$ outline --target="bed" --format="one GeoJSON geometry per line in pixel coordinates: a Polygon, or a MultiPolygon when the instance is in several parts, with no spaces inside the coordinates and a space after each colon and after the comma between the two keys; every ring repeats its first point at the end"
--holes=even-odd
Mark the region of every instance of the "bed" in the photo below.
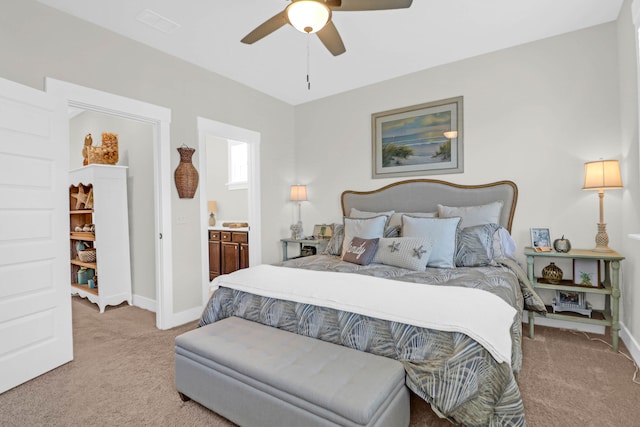
{"type": "Polygon", "coordinates": [[[429,403],[438,415],[458,424],[471,425],[521,426],[526,424],[523,404],[517,382],[522,363],[522,308],[544,313],[544,304],[530,287],[525,274],[512,257],[515,249],[509,234],[514,216],[518,193],[515,182],[503,181],[482,185],[460,185],[437,180],[417,179],[395,183],[374,191],[345,191],[341,197],[344,223],[335,225],[331,239],[324,254],[290,260],[275,266],[257,266],[217,278],[213,283],[216,289],[202,315],[200,326],[232,316],[236,316],[315,338],[398,360],[404,365],[407,386],[416,394],[429,403]]]}

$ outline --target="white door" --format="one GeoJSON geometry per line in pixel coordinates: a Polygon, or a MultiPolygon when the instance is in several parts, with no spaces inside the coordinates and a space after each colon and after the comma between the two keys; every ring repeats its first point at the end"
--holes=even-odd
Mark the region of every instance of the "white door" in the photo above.
{"type": "Polygon", "coordinates": [[[0,78],[0,393],[16,386],[73,359],[70,292],[68,194],[67,178],[68,168],[68,124],[64,102],[52,95],[0,78]]]}

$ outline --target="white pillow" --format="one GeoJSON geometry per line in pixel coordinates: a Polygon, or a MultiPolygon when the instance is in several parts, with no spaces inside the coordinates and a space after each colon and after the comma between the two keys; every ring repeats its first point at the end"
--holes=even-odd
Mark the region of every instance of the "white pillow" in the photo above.
{"type": "Polygon", "coordinates": [[[428,238],[397,237],[395,238],[383,238],[378,240],[378,248],[374,258],[373,262],[405,268],[417,271],[425,271],[432,248],[432,241],[428,238]]]}
{"type": "Polygon", "coordinates": [[[447,268],[455,268],[455,256],[457,244],[457,230],[461,219],[460,217],[450,218],[420,218],[404,215],[402,218],[402,237],[426,237],[432,240],[433,245],[431,254],[427,265],[430,267],[447,268]]]}
{"type": "Polygon", "coordinates": [[[392,210],[384,212],[373,212],[361,211],[355,208],[352,208],[349,214],[350,219],[351,218],[372,218],[377,216],[384,215],[388,217],[391,217],[394,213],[394,211],[392,210]]]}
{"type": "Polygon", "coordinates": [[[348,246],[354,237],[357,237],[365,239],[382,238],[384,233],[385,225],[388,219],[388,216],[383,215],[372,218],[363,218],[363,219],[344,217],[344,237],[341,255],[344,256],[348,246]]]}
{"type": "Polygon", "coordinates": [[[387,227],[400,226],[402,225],[402,215],[409,215],[415,217],[437,217],[437,212],[422,213],[418,212],[414,213],[396,212],[392,214],[387,227]]]}
{"type": "Polygon", "coordinates": [[[502,256],[516,260],[516,244],[514,240],[506,229],[502,227],[500,227],[494,236],[494,256],[498,257],[502,256]]]}
{"type": "Polygon", "coordinates": [[[442,218],[457,217],[462,217],[460,228],[465,228],[477,225],[492,224],[490,223],[500,224],[500,217],[503,205],[503,201],[497,201],[484,205],[461,207],[450,207],[437,204],[438,216],[442,218]]]}

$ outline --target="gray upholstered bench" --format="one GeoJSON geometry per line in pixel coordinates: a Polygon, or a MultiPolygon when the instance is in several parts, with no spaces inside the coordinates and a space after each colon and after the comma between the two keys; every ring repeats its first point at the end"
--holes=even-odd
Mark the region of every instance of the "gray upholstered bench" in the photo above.
{"type": "Polygon", "coordinates": [[[405,373],[401,364],[397,361],[277,329],[235,317],[231,317],[180,335],[175,340],[176,387],[183,400],[190,398],[239,425],[266,427],[355,426],[400,427],[409,425],[409,394],[405,384],[405,373]]]}

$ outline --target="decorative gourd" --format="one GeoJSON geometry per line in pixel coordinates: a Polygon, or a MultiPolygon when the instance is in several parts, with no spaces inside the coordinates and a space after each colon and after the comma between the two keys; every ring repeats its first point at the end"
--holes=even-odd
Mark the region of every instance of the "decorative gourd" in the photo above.
{"type": "Polygon", "coordinates": [[[553,245],[555,251],[562,253],[569,252],[571,249],[571,245],[569,240],[564,238],[564,235],[559,239],[554,240],[553,245]]]}
{"type": "Polygon", "coordinates": [[[562,279],[563,275],[563,271],[557,266],[552,262],[542,270],[542,277],[552,284],[559,284],[562,279]]]}

